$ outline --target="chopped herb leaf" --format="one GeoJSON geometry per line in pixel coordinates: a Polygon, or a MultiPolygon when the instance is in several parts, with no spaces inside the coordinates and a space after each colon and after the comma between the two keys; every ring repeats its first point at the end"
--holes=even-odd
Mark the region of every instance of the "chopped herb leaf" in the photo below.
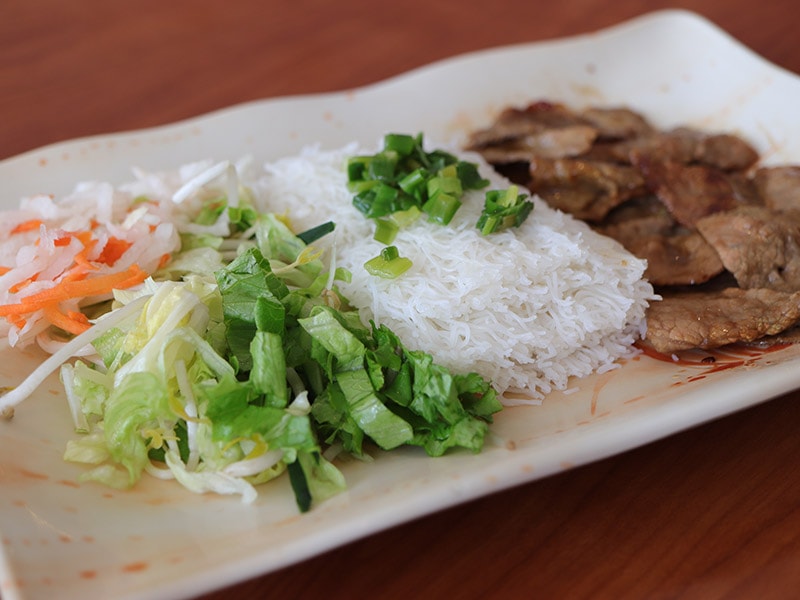
{"type": "Polygon", "coordinates": [[[506,190],[491,190],[486,192],[485,205],[476,225],[483,235],[486,235],[512,227],[519,227],[533,210],[533,205],[525,194],[519,194],[517,186],[511,186],[506,190]]]}

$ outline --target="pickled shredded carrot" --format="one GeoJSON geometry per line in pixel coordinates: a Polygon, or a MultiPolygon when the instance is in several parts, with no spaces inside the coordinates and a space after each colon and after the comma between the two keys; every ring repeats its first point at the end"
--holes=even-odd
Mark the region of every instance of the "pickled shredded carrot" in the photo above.
{"type": "Polygon", "coordinates": [[[21,329],[27,324],[27,320],[23,317],[15,314],[16,315],[9,315],[7,318],[10,323],[15,326],[21,329]]]}
{"type": "Polygon", "coordinates": [[[65,300],[94,296],[111,293],[115,289],[125,289],[144,281],[148,275],[137,264],[133,264],[126,271],[95,277],[88,279],[61,281],[51,288],[36,293],[21,299],[20,303],[0,305],[0,316],[6,316],[16,314],[27,314],[65,300]]]}
{"type": "Polygon", "coordinates": [[[46,319],[53,325],[63,330],[76,335],[81,333],[90,327],[88,320],[84,321],[71,318],[60,310],[58,303],[54,302],[43,306],[43,312],[46,319]]]}
{"type": "Polygon", "coordinates": [[[125,240],[121,240],[112,236],[108,240],[97,260],[99,262],[112,267],[131,246],[133,244],[125,240]]]}
{"type": "Polygon", "coordinates": [[[74,298],[93,296],[111,292],[114,289],[122,289],[143,281],[148,275],[135,263],[125,271],[119,272],[78,281],[61,282],[53,287],[22,299],[20,303],[25,304],[47,303],[51,301],[61,301],[74,298]]]}
{"type": "Polygon", "coordinates": [[[88,269],[82,265],[77,265],[66,271],[60,281],[62,282],[75,281],[79,281],[84,279],[87,277],[89,269],[88,269]]]}
{"type": "MultiPolygon", "coordinates": [[[[143,282],[148,275],[136,264],[131,265],[126,271],[88,278],[89,273],[98,269],[98,264],[113,266],[131,246],[131,242],[110,236],[96,260],[90,260],[89,256],[99,242],[91,230],[65,233],[52,241],[55,247],[66,247],[75,239],[79,240],[83,247],[73,258],[74,265],[65,271],[60,278],[52,287],[22,298],[19,303],[0,305],[0,317],[5,317],[11,324],[21,328],[27,323],[26,316],[41,310],[44,317],[50,324],[70,333],[80,334],[91,326],[87,317],[79,311],[70,310],[65,313],[59,304],[64,301],[108,294],[115,289],[124,289],[143,282]]],[[[31,219],[17,225],[10,233],[18,233],[35,230],[44,222],[39,219],[31,219]]],[[[15,294],[38,279],[38,273],[11,286],[8,291],[15,294]]],[[[10,272],[12,267],[0,267],[0,275],[10,272]]],[[[93,220],[91,224],[92,229],[100,224],[93,220]]],[[[162,258],[162,263],[169,260],[169,254],[162,258]]]]}
{"type": "Polygon", "coordinates": [[[9,287],[9,293],[16,293],[23,289],[35,281],[38,274],[33,276],[19,282],[9,287]]]}
{"type": "Polygon", "coordinates": [[[141,269],[138,264],[134,263],[123,273],[127,273],[129,276],[118,284],[114,286],[114,289],[126,289],[143,282],[149,275],[141,269]]]}
{"type": "Polygon", "coordinates": [[[78,311],[67,311],[66,315],[71,319],[79,322],[89,324],[89,319],[85,314],[78,311]]]}
{"type": "Polygon", "coordinates": [[[10,233],[13,234],[25,232],[37,229],[44,223],[41,219],[31,219],[18,224],[12,229],[10,233]]]}
{"type": "Polygon", "coordinates": [[[84,245],[84,247],[88,246],[93,240],[91,231],[82,231],[71,234],[75,237],[84,245]]]}
{"type": "Polygon", "coordinates": [[[77,266],[82,266],[87,269],[96,270],[98,267],[90,261],[88,260],[87,256],[89,252],[93,249],[97,242],[97,240],[91,240],[86,244],[85,244],[83,249],[75,255],[74,260],[77,266]]]}

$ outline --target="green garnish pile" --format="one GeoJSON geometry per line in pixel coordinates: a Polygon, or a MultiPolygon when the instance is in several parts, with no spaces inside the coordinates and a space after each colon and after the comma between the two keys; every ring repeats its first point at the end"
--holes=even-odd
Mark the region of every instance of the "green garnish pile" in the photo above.
{"type": "MultiPolygon", "coordinates": [[[[482,189],[491,183],[480,175],[476,164],[461,160],[452,154],[441,150],[425,151],[423,144],[423,135],[391,133],[385,136],[383,149],[374,155],[353,156],[348,160],[347,169],[348,188],[354,194],[353,205],[367,217],[374,220],[376,224],[374,239],[386,245],[391,245],[400,229],[412,223],[424,213],[429,221],[448,226],[460,207],[465,191],[482,189]]],[[[485,204],[476,226],[484,235],[521,225],[533,209],[533,205],[514,185],[506,190],[491,190],[486,192],[485,204]]],[[[364,265],[371,274],[385,278],[395,278],[410,268],[411,262],[406,258],[402,258],[395,247],[391,247],[391,258],[384,252],[364,265]]]]}

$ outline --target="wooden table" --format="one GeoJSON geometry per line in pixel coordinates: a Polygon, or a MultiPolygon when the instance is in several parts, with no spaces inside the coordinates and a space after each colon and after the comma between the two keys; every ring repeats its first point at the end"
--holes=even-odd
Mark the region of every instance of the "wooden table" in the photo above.
{"type": "MultiPolygon", "coordinates": [[[[796,468],[800,454],[800,391],[610,459],[441,512],[356,542],[303,563],[208,595],[204,599],[277,597],[338,598],[372,596],[383,598],[437,597],[462,598],[790,598],[800,593],[800,474],[796,468]]],[[[388,4],[365,0],[309,1],[127,0],[3,0],[0,6],[0,158],[72,137],[159,125],[248,100],[284,95],[340,90],[380,80],[435,60],[476,49],[587,32],[641,14],[644,3],[630,0],[557,2],[514,0],[409,0],[388,4]]],[[[684,7],[705,15],[771,61],[800,73],[795,0],[702,0],[672,3],[650,0],[646,9],[684,7]]]]}

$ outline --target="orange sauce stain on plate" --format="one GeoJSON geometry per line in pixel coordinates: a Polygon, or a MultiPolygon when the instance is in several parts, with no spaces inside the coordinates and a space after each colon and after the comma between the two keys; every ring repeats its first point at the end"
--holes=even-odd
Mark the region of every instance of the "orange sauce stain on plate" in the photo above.
{"type": "Polygon", "coordinates": [[[609,382],[613,376],[614,371],[609,371],[601,375],[600,375],[592,390],[591,407],[590,409],[591,415],[596,416],[597,407],[599,396],[602,390],[609,382]]]}
{"type": "Polygon", "coordinates": [[[122,571],[127,573],[140,572],[146,570],[149,566],[147,562],[141,561],[137,561],[139,562],[130,563],[122,567],[122,571]]]}
{"type": "Polygon", "coordinates": [[[19,474],[26,478],[45,481],[49,480],[49,476],[24,469],[18,469],[19,474]]]}
{"type": "Polygon", "coordinates": [[[640,395],[635,397],[634,397],[625,401],[624,404],[631,404],[644,399],[647,397],[644,395],[640,395]]]}

